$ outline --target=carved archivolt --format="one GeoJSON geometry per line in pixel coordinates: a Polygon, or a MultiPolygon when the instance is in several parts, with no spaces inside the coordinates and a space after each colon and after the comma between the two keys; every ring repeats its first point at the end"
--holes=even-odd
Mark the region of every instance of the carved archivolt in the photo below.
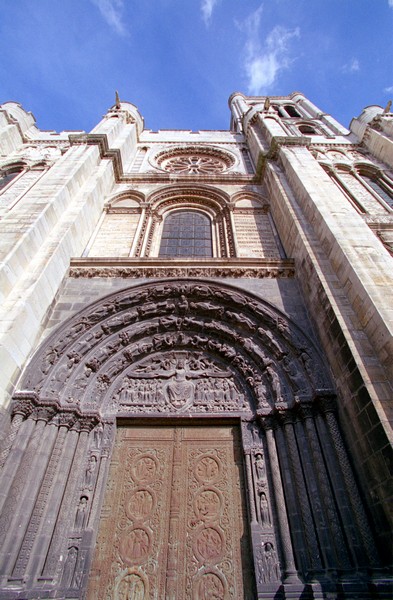
{"type": "Polygon", "coordinates": [[[186,411],[207,413],[224,412],[269,414],[272,410],[292,408],[296,402],[311,401],[315,395],[332,392],[321,358],[310,340],[284,315],[267,303],[230,287],[197,281],[169,281],[147,284],[110,296],[86,309],[71,319],[44,343],[26,371],[21,387],[47,399],[52,399],[62,406],[76,406],[89,412],[96,410],[107,416],[126,412],[131,413],[167,414],[186,411]]]}

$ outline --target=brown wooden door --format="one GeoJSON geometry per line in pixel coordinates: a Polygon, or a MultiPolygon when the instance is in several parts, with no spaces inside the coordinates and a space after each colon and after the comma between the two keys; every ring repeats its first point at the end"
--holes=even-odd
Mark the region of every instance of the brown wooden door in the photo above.
{"type": "Polygon", "coordinates": [[[243,600],[254,599],[249,545],[247,533],[241,453],[237,429],[233,427],[120,427],[118,431],[90,579],[88,600],[243,600]]]}

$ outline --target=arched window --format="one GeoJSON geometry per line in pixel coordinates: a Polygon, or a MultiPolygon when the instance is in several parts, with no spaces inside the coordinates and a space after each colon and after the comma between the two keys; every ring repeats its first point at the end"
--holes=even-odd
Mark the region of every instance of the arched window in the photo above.
{"type": "Polygon", "coordinates": [[[381,198],[387,203],[390,208],[393,208],[393,185],[389,185],[384,179],[380,177],[379,180],[377,174],[373,177],[360,173],[362,178],[379,196],[381,198]],[[382,186],[385,184],[385,187],[382,186]]]}
{"type": "Polygon", "coordinates": [[[284,107],[289,116],[292,117],[297,118],[301,116],[297,110],[293,105],[285,105],[284,107]]]}
{"type": "Polygon", "coordinates": [[[21,168],[16,168],[18,169],[10,170],[12,169],[2,172],[0,172],[0,190],[1,190],[7,186],[12,180],[20,174],[22,170],[21,168]]]}
{"type": "Polygon", "coordinates": [[[175,211],[165,218],[159,253],[160,257],[212,257],[212,239],[211,222],[209,218],[202,213],[195,211],[175,211]]]}
{"type": "Polygon", "coordinates": [[[317,135],[317,132],[312,126],[305,124],[301,125],[299,125],[298,128],[301,133],[305,135],[317,135]]]}

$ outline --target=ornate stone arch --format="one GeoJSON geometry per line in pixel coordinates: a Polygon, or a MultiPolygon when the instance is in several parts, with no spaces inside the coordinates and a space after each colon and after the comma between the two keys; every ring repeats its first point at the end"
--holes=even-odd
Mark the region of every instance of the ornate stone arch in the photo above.
{"type": "MultiPolygon", "coordinates": [[[[296,402],[311,402],[318,393],[333,393],[321,359],[312,342],[286,316],[266,302],[227,286],[192,280],[170,280],[160,283],[151,283],[107,297],[75,316],[46,341],[27,369],[21,383],[23,389],[69,406],[76,405],[82,409],[102,411],[113,416],[119,409],[114,409],[124,377],[131,371],[136,379],[135,366],[141,364],[140,369],[152,378],[154,371],[149,371],[149,360],[163,353],[176,353],[186,361],[193,360],[192,354],[205,352],[225,371],[229,369],[235,379],[241,380],[250,410],[255,413],[257,407],[266,415],[273,410],[293,407],[296,402]],[[112,404],[103,402],[109,391],[112,398],[112,404]]],[[[156,411],[153,405],[148,412],[166,414],[171,409],[163,403],[156,411]]],[[[140,407],[135,403],[131,412],[141,413],[140,407]]],[[[156,363],[159,372],[165,368],[156,363]]],[[[237,412],[242,412],[243,408],[238,405],[237,412]]]]}
{"type": "Polygon", "coordinates": [[[128,200],[133,200],[139,204],[145,202],[145,194],[141,192],[134,190],[127,190],[120,193],[115,193],[110,196],[107,200],[105,204],[106,207],[111,207],[115,208],[117,204],[122,203],[128,200]]]}
{"type": "Polygon", "coordinates": [[[8,161],[0,166],[0,192],[10,185],[10,183],[24,171],[28,168],[28,163],[19,159],[17,160],[8,161]]]}
{"type": "Polygon", "coordinates": [[[154,240],[160,240],[160,229],[164,217],[167,212],[176,209],[190,209],[199,210],[209,215],[212,220],[213,226],[216,233],[216,247],[221,257],[235,256],[234,239],[232,226],[228,204],[230,199],[226,193],[207,186],[182,186],[178,185],[163,188],[147,197],[149,208],[146,212],[145,218],[136,252],[136,256],[151,255],[154,240]]]}
{"type": "Polygon", "coordinates": [[[247,190],[237,192],[231,196],[231,204],[237,204],[237,203],[245,200],[259,208],[263,208],[269,211],[270,205],[268,198],[257,193],[247,190]]]}
{"type": "Polygon", "coordinates": [[[2,453],[4,476],[1,480],[0,547],[12,572],[12,583],[5,582],[0,592],[7,593],[16,580],[40,583],[20,584],[29,598],[56,592],[60,596],[85,597],[89,572],[117,421],[136,422],[149,418],[151,422],[208,417],[213,423],[239,422],[247,477],[248,505],[257,590],[259,597],[288,584],[296,587],[298,597],[315,579],[327,585],[328,575],[340,569],[357,576],[360,570],[379,564],[375,547],[334,413],[332,386],[322,358],[312,340],[282,312],[254,295],[224,283],[187,279],[144,283],[104,297],[69,319],[43,342],[23,374],[13,399],[12,422],[2,453]],[[31,554],[37,539],[40,545],[40,557],[31,554]]]}
{"type": "Polygon", "coordinates": [[[133,190],[125,190],[124,192],[112,194],[107,200],[100,218],[92,234],[84,252],[84,256],[103,256],[128,257],[136,244],[136,240],[140,222],[143,220],[145,196],[143,193],[133,190]],[[108,239],[112,239],[116,236],[118,244],[108,243],[108,239]],[[119,237],[119,228],[122,234],[119,237]]]}

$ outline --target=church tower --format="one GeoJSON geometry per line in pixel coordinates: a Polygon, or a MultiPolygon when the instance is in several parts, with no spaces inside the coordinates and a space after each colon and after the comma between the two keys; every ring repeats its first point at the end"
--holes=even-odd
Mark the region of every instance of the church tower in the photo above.
{"type": "Polygon", "coordinates": [[[347,130],[312,104],[302,93],[281,97],[248,97],[236,92],[230,97],[231,123],[229,131],[150,131],[135,105],[118,100],[91,132],[40,132],[32,115],[13,101],[0,106],[1,350],[0,495],[0,600],[126,600],[389,599],[392,591],[387,569],[391,556],[391,483],[388,466],[391,460],[393,225],[393,114],[377,106],[368,106],[347,130]]]}

